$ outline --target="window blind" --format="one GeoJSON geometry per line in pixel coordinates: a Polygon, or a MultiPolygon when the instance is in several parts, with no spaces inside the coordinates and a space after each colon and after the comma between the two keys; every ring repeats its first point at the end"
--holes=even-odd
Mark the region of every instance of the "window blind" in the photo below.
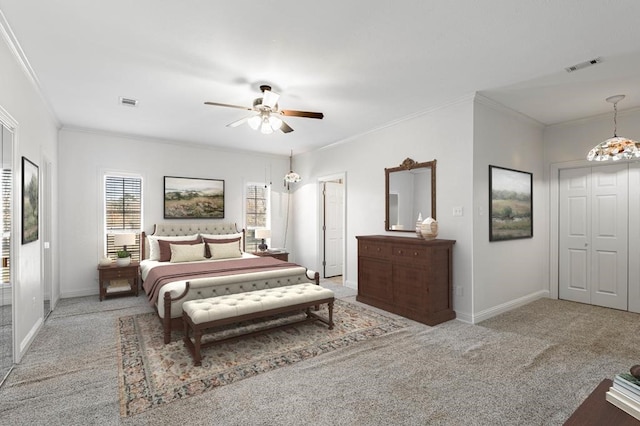
{"type": "Polygon", "coordinates": [[[123,249],[118,246],[114,246],[113,233],[125,233],[130,232],[136,234],[136,241],[135,246],[127,246],[127,250],[131,253],[132,260],[136,261],[140,261],[140,243],[139,238],[142,225],[142,179],[139,177],[107,175],[105,178],[105,226],[106,256],[113,258],[117,257],[117,251],[123,249]]]}

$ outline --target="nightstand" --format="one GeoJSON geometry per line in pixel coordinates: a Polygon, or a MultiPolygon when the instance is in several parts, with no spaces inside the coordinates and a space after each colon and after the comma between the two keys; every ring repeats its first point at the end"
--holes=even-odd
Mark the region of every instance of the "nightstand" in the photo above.
{"type": "Polygon", "coordinates": [[[100,297],[100,302],[108,297],[123,296],[133,295],[138,296],[139,290],[139,262],[132,262],[126,266],[118,266],[114,264],[105,266],[98,266],[99,275],[100,297]]]}
{"type": "Polygon", "coordinates": [[[281,251],[277,252],[272,252],[268,250],[264,252],[259,251],[251,253],[253,254],[262,257],[272,257],[283,261],[288,262],[288,252],[281,251]]]}

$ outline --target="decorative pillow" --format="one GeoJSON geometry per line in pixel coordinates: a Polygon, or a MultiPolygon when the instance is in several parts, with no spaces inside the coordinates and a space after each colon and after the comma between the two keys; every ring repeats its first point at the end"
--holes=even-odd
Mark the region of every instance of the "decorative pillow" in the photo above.
{"type": "MultiPolygon", "coordinates": [[[[192,245],[202,243],[201,238],[196,238],[198,239],[184,241],[158,240],[159,248],[160,255],[158,260],[162,262],[167,262],[171,260],[171,250],[170,245],[192,245]]],[[[202,253],[204,257],[204,249],[202,253]]]]}
{"type": "Polygon", "coordinates": [[[170,262],[173,263],[197,261],[205,260],[204,253],[204,243],[195,244],[191,245],[177,244],[175,242],[170,244],[170,248],[171,254],[170,262]]]}
{"type": "Polygon", "coordinates": [[[201,234],[199,235],[203,238],[218,240],[223,239],[231,239],[242,238],[243,234],[241,233],[235,233],[231,234],[201,234]]]}
{"type": "Polygon", "coordinates": [[[159,247],[158,240],[175,241],[179,241],[194,240],[199,239],[199,235],[195,234],[194,235],[182,236],[162,236],[148,235],[147,237],[149,244],[149,250],[148,259],[157,261],[160,260],[160,251],[159,247]]]}
{"type": "Polygon", "coordinates": [[[229,242],[225,243],[208,243],[207,245],[210,251],[212,259],[217,259],[238,258],[242,257],[242,253],[237,242],[229,242]]]}
{"type": "Polygon", "coordinates": [[[235,243],[239,251],[241,252],[241,237],[231,238],[218,238],[214,239],[203,237],[203,242],[207,243],[205,247],[205,257],[211,258],[211,252],[208,244],[220,244],[235,243]]]}

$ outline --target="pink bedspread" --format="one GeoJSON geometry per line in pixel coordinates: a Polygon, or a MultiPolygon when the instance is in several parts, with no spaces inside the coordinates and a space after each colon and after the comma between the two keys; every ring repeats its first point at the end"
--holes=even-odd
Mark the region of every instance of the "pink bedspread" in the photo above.
{"type": "Polygon", "coordinates": [[[143,284],[143,287],[151,304],[155,304],[162,286],[171,282],[191,279],[238,274],[295,267],[300,266],[294,263],[285,262],[271,257],[261,257],[257,258],[233,259],[214,262],[188,263],[177,263],[159,266],[154,267],[149,273],[143,284]]]}

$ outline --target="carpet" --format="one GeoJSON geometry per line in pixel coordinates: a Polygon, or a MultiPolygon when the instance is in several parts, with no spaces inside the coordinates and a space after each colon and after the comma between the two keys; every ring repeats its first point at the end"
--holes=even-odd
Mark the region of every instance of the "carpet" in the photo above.
{"type": "MultiPolygon", "coordinates": [[[[118,318],[118,351],[120,416],[130,416],[167,403],[203,393],[221,386],[231,383],[364,341],[407,327],[407,323],[342,300],[336,300],[334,308],[334,330],[328,330],[326,325],[318,322],[300,324],[204,349],[202,366],[194,367],[192,359],[182,340],[182,333],[173,332],[171,344],[164,345],[161,325],[155,313],[148,313],[118,318]]],[[[305,314],[275,316],[261,321],[253,321],[227,327],[206,335],[202,342],[231,336],[240,332],[251,331],[301,319],[305,314]]],[[[326,305],[322,305],[319,314],[327,316],[326,305]]]]}

